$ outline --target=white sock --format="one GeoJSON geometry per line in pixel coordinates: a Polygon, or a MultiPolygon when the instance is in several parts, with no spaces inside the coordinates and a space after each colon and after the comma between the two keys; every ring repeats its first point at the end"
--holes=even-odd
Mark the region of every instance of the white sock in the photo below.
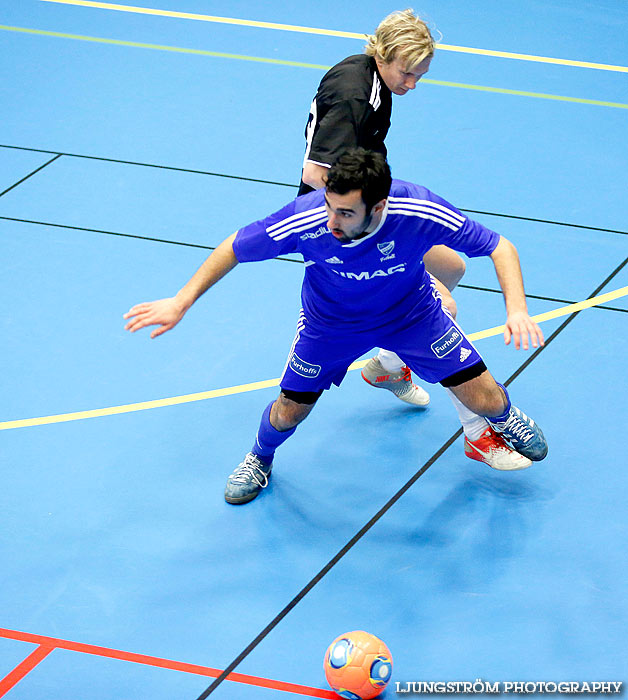
{"type": "Polygon", "coordinates": [[[384,369],[388,372],[400,372],[404,365],[404,364],[397,354],[391,351],[380,349],[377,356],[384,369]]]}
{"type": "Polygon", "coordinates": [[[445,388],[452,401],[457,412],[465,434],[470,441],[474,441],[480,438],[483,433],[488,428],[488,424],[484,417],[474,413],[463,404],[449,388],[445,388]]]}

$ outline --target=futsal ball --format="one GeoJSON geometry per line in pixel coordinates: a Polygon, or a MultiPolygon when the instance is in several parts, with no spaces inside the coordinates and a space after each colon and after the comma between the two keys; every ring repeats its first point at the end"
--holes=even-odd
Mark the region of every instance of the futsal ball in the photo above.
{"type": "Polygon", "coordinates": [[[349,700],[368,700],[379,695],[389,682],[392,672],[392,656],[384,642],[375,636],[364,631],[353,631],[339,636],[331,643],[326,652],[324,660],[325,677],[332,688],[341,698],[349,700]]]}

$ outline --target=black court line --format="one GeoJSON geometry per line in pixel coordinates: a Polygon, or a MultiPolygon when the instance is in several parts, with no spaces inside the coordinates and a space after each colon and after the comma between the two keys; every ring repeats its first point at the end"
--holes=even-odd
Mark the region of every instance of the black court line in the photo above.
{"type": "MultiPolygon", "coordinates": [[[[119,232],[47,222],[10,217],[0,216],[0,220],[17,222],[56,228],[96,233],[133,239],[162,243],[211,251],[215,250],[214,246],[186,242],[128,233],[119,232]]],[[[572,304],[577,302],[565,299],[525,293],[526,298],[565,304],[572,304]]],[[[501,289],[497,289],[472,285],[460,284],[456,287],[478,291],[502,294],[501,289]]],[[[597,305],[592,308],[628,313],[628,309],[604,305],[597,305]]],[[[278,256],[274,260],[304,265],[304,260],[278,256]]]]}
{"type": "Polygon", "coordinates": [[[56,154],[53,158],[48,161],[6,189],[2,192],[0,192],[0,197],[1,197],[10,191],[15,188],[28,179],[43,169],[62,156],[62,154],[56,154]]]}
{"type": "MultiPolygon", "coordinates": [[[[463,433],[460,427],[432,456],[388,501],[337,553],[222,672],[196,700],[205,700],[228,676],[265,638],[314,587],[345,555],[392,507],[447,450],[463,433]]],[[[52,159],[5,191],[0,196],[9,191],[63,155],[104,161],[202,174],[290,187],[297,187],[290,184],[188,169],[65,153],[57,153],[52,159]]],[[[212,250],[212,247],[129,234],[40,222],[0,217],[2,219],[114,235],[212,250]]],[[[580,312],[578,311],[568,317],[547,339],[544,346],[536,350],[504,383],[506,387],[515,380],[531,363],[575,318],[580,312]]],[[[628,235],[627,232],[546,220],[473,210],[461,210],[473,213],[600,231],[628,235]]],[[[588,298],[596,296],[628,263],[627,257],[598,287],[588,298]]],[[[42,150],[0,145],[2,147],[41,152],[51,152],[42,150]]],[[[459,285],[484,291],[498,291],[463,285],[459,285]]],[[[300,261],[283,258],[283,260],[294,262],[300,261]]],[[[625,309],[612,309],[620,311],[625,309]]]]}
{"type": "MultiPolygon", "coordinates": [[[[165,165],[88,155],[64,152],[58,155],[77,158],[144,167],[154,168],[187,173],[218,177],[243,181],[287,187],[297,189],[298,185],[291,183],[280,182],[201,170],[191,169],[165,165]]],[[[594,231],[624,235],[628,235],[628,231],[618,230],[564,222],[521,216],[517,215],[460,208],[464,212],[512,219],[594,231]]],[[[10,145],[0,144],[0,148],[28,151],[42,153],[57,153],[55,151],[10,145]]]]}
{"type": "MultiPolygon", "coordinates": [[[[231,175],[222,173],[157,164],[96,156],[63,152],[58,155],[76,158],[143,167],[159,169],[194,174],[219,177],[244,181],[288,187],[297,189],[298,185],[293,184],[246,177],[237,175],[231,175]]],[[[0,144],[0,148],[14,149],[47,154],[57,152],[47,150],[0,144]]]]}
{"type": "MultiPolygon", "coordinates": [[[[559,303],[567,305],[577,303],[572,300],[568,300],[560,298],[525,293],[525,298],[559,303]]],[[[502,289],[497,289],[464,284],[458,284],[455,289],[462,288],[478,291],[502,294],[502,289]]],[[[601,308],[614,311],[618,311],[628,313],[628,309],[602,305],[598,305],[591,308],[601,308]]]]}
{"type": "Polygon", "coordinates": [[[381,518],[412,486],[462,434],[462,428],[459,428],[439,449],[388,501],[339,551],[255,638],[223,671],[196,700],[205,700],[227,677],[259,644],[341,559],[381,518]]]}
{"type": "Polygon", "coordinates": [[[609,229],[565,222],[561,222],[550,220],[521,216],[517,215],[482,211],[470,209],[460,209],[467,213],[478,214],[524,221],[554,225],[571,228],[575,228],[594,231],[618,234],[624,235],[628,235],[628,231],[609,229]]]}
{"type": "MultiPolygon", "coordinates": [[[[582,309],[568,316],[554,332],[549,337],[546,341],[544,346],[537,349],[515,372],[505,383],[506,386],[522,373],[523,371],[554,339],[560,333],[580,314],[582,309]]],[[[624,261],[617,266],[609,275],[587,298],[592,298],[596,296],[603,290],[605,286],[611,282],[628,263],[628,256],[624,261]]]]}
{"type": "MultiPolygon", "coordinates": [[[[31,220],[4,216],[0,216],[0,220],[10,221],[44,226],[49,227],[88,232],[91,232],[119,237],[149,241],[212,251],[215,250],[215,247],[181,241],[178,241],[134,234],[83,227],[31,220]]],[[[303,261],[284,257],[276,257],[275,260],[304,264],[303,261]]]]}
{"type": "MultiPolygon", "coordinates": [[[[434,454],[389,500],[336,554],[276,616],[227,667],[196,700],[205,700],[227,677],[263,640],[314,587],[375,524],[381,519],[418,480],[454,443],[462,435],[463,431],[460,427],[434,454]]],[[[504,383],[505,387],[511,384],[551,343],[582,311],[577,311],[569,316],[547,339],[544,346],[538,348],[504,383]]],[[[628,263],[628,257],[587,297],[591,298],[597,295],[628,263]]]]}

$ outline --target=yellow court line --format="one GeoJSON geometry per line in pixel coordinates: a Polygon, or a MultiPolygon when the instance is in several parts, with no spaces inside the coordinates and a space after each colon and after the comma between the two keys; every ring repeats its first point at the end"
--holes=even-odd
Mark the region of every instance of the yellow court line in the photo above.
{"type": "MultiPolygon", "coordinates": [[[[541,314],[531,317],[538,323],[557,318],[567,315],[608,302],[615,299],[628,295],[628,286],[613,291],[563,307],[541,314]]],[[[494,336],[503,333],[505,327],[503,325],[468,335],[472,341],[494,336]]]]}
{"type": "MultiPolygon", "coordinates": [[[[322,70],[327,70],[332,66],[296,62],[285,60],[217,52],[206,50],[128,41],[83,35],[79,35],[13,26],[0,25],[0,30],[6,31],[82,41],[135,48],[163,51],[212,57],[242,60],[295,67],[301,67],[322,70]]],[[[580,98],[567,98],[575,101],[580,98]]],[[[621,106],[628,107],[628,105],[619,105],[621,106]]]]}
{"type": "MultiPolygon", "coordinates": [[[[239,394],[257,390],[279,386],[280,379],[276,378],[242,385],[172,397],[117,406],[41,417],[0,422],[0,430],[30,427],[115,415],[221,397],[239,394]]],[[[628,295],[628,286],[611,292],[531,317],[537,322],[541,322],[571,314],[628,295]]],[[[467,335],[470,340],[474,341],[502,334],[504,330],[504,325],[467,335]]],[[[347,371],[361,369],[369,360],[362,360],[353,363],[347,371]]]]}
{"type": "MultiPolygon", "coordinates": [[[[217,52],[206,50],[152,44],[56,32],[29,28],[0,25],[0,30],[90,42],[144,49],[164,51],[186,54],[247,61],[321,70],[328,70],[331,66],[297,62],[286,60],[217,52]]],[[[508,89],[427,79],[423,79],[424,83],[435,85],[532,98],[544,99],[622,109],[628,109],[628,104],[548,94],[544,93],[538,93],[508,89]]]]}
{"type": "MultiPolygon", "coordinates": [[[[295,32],[364,40],[368,34],[324,29],[251,20],[222,17],[200,14],[124,5],[88,0],[40,0],[47,2],[142,14],[192,20],[236,25],[295,32]]],[[[438,44],[437,48],[441,50],[503,58],[559,65],[628,73],[628,67],[622,66],[539,56],[443,44],[438,44]]]]}

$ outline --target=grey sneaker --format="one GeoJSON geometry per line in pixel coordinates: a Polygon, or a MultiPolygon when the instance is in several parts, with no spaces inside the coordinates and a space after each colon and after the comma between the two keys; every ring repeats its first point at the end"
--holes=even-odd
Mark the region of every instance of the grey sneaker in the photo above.
{"type": "Polygon", "coordinates": [[[228,478],[225,490],[225,500],[231,504],[241,504],[246,503],[254,499],[262,489],[267,486],[272,468],[272,464],[266,464],[256,455],[251,452],[249,452],[235,470],[228,478]]]}
{"type": "Polygon", "coordinates": [[[372,386],[389,390],[401,400],[412,405],[423,407],[427,406],[430,401],[429,394],[423,389],[413,383],[410,369],[404,366],[400,372],[388,372],[385,370],[377,357],[368,361],[361,373],[364,380],[372,386]]]}
{"type": "Polygon", "coordinates": [[[547,442],[539,426],[518,408],[511,406],[510,412],[505,422],[495,422],[489,418],[485,418],[490,426],[507,440],[517,452],[533,461],[541,461],[546,457],[548,450],[547,442]]]}

